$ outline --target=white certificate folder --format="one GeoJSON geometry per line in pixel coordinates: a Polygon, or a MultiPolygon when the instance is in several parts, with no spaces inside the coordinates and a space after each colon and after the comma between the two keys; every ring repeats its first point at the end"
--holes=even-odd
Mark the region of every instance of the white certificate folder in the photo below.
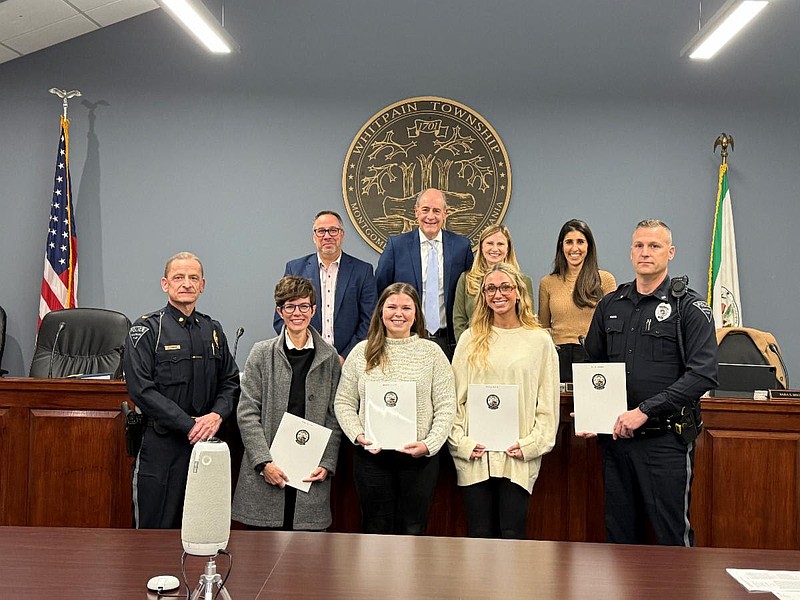
{"type": "Polygon", "coordinates": [[[468,414],[468,435],[487,450],[494,451],[505,451],[519,439],[519,405],[518,401],[519,389],[518,385],[494,385],[470,384],[468,388],[467,402],[468,414]]]}
{"type": "Polygon", "coordinates": [[[626,375],[624,363],[573,363],[573,396],[575,419],[575,432],[604,433],[612,433],[617,416],[627,411],[626,375]]]}
{"type": "Polygon", "coordinates": [[[405,445],[417,441],[416,418],[416,382],[410,381],[390,381],[386,382],[368,381],[365,386],[366,400],[365,437],[374,443],[367,449],[378,449],[393,450],[402,449],[405,445]]]}
{"type": "Polygon", "coordinates": [[[289,413],[284,413],[272,443],[270,450],[274,464],[285,472],[289,480],[286,484],[304,492],[308,492],[313,482],[304,482],[319,465],[332,432],[330,429],[308,420],[301,418],[289,413]]]}

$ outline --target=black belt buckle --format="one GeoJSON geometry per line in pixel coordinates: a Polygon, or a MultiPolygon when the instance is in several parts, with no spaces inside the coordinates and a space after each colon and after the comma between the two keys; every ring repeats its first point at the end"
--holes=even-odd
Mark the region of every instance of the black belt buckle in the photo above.
{"type": "Polygon", "coordinates": [[[652,438],[664,435],[668,430],[667,423],[659,419],[650,419],[641,427],[635,430],[634,431],[634,437],[648,438],[652,438]]]}

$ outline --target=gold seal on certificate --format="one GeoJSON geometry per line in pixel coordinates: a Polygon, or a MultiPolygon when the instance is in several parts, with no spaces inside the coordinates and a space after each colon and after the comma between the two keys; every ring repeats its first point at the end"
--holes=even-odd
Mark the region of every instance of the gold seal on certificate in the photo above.
{"type": "Polygon", "coordinates": [[[487,451],[505,451],[519,439],[519,406],[518,401],[519,385],[483,384],[469,384],[467,399],[468,419],[468,434],[475,442],[484,446],[487,451]]]}

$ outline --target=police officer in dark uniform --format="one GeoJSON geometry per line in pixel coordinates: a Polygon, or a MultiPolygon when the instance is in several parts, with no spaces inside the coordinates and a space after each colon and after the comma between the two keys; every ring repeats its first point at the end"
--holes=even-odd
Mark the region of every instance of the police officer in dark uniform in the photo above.
{"type": "Polygon", "coordinates": [[[124,363],[128,394],[146,417],[146,426],[133,473],[134,520],[137,528],[180,528],[189,461],[193,444],[214,436],[222,423],[234,410],[239,396],[239,374],[220,324],[195,309],[196,303],[205,286],[202,264],[195,255],[183,251],[167,261],[161,285],[168,298],[168,305],[157,312],[146,314],[135,322],[126,341],[124,363]]]}
{"type": "Polygon", "coordinates": [[[639,544],[646,542],[645,520],[649,521],[658,544],[690,546],[694,544],[694,533],[689,522],[689,507],[694,458],[694,442],[700,422],[699,405],[701,395],[717,386],[717,345],[711,309],[697,293],[687,288],[684,279],[670,281],[666,268],[675,253],[670,229],[660,220],[645,220],[638,224],[632,236],[631,259],[637,278],[602,298],[596,309],[584,345],[591,361],[625,362],[628,410],[617,417],[612,436],[601,436],[604,470],[606,535],[609,542],[639,544]]]}

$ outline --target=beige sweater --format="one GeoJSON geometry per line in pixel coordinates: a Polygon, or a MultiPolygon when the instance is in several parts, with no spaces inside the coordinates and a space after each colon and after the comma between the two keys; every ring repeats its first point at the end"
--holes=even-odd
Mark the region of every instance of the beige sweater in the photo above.
{"type": "Polygon", "coordinates": [[[365,357],[366,341],[359,342],[349,354],[344,364],[334,403],[335,414],[346,437],[354,443],[356,438],[365,431],[365,390],[367,381],[416,381],[417,409],[417,440],[425,443],[431,456],[436,454],[444,444],[451,429],[455,412],[455,395],[453,371],[445,355],[436,343],[413,335],[404,339],[386,339],[388,362],[385,372],[379,366],[366,373],[366,361],[365,357]]]}
{"type": "MultiPolygon", "coordinates": [[[[546,275],[541,279],[539,289],[539,309],[538,318],[541,326],[550,329],[555,344],[579,344],[578,337],[586,335],[594,312],[594,308],[579,308],[574,304],[572,296],[574,289],[576,277],[569,277],[562,279],[556,275],[546,275]]],[[[614,276],[609,272],[600,270],[601,286],[604,295],[614,291],[617,286],[614,276]]]]}
{"type": "Polygon", "coordinates": [[[539,472],[542,456],[554,448],[559,418],[560,400],[558,358],[550,335],[543,329],[520,329],[494,329],[495,336],[490,343],[488,369],[476,371],[468,364],[469,346],[473,331],[467,329],[458,342],[453,361],[456,383],[457,405],[455,422],[448,438],[448,445],[456,467],[458,486],[465,486],[487,480],[490,476],[507,478],[531,493],[539,472]],[[471,460],[470,456],[478,441],[469,436],[467,401],[468,388],[470,383],[483,384],[514,384],[519,386],[518,398],[520,423],[519,440],[523,460],[509,457],[504,452],[488,451],[479,459],[471,460]]]}

